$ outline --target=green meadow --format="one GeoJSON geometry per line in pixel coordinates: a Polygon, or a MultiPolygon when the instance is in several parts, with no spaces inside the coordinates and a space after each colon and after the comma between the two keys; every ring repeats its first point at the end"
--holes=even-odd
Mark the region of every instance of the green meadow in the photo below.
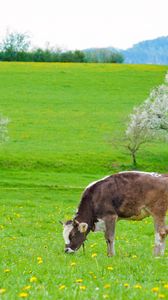
{"type": "MultiPolygon", "coordinates": [[[[59,222],[71,218],[74,214],[80,200],[82,191],[89,183],[102,177],[119,171],[132,169],[130,156],[116,141],[121,137],[126,127],[128,116],[132,111],[133,107],[143,102],[147,97],[152,88],[162,83],[168,68],[163,66],[141,65],[46,63],[4,63],[0,62],[0,111],[10,119],[9,130],[9,141],[5,144],[0,146],[0,299],[8,300],[21,299],[79,299],[83,300],[110,299],[168,299],[168,244],[164,257],[154,258],[152,254],[154,239],[153,220],[149,218],[139,222],[120,221],[117,225],[116,236],[116,256],[112,258],[106,257],[106,244],[102,233],[90,233],[85,244],[85,251],[81,248],[75,255],[64,254],[64,242],[62,236],[62,227],[59,222]]],[[[137,157],[139,170],[147,171],[168,172],[168,144],[154,141],[142,148],[137,157]]]]}

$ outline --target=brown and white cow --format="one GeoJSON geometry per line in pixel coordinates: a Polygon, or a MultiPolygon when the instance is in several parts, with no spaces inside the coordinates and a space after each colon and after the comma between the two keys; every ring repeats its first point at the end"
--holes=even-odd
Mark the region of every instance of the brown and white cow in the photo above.
{"type": "Polygon", "coordinates": [[[152,216],[154,221],[155,231],[155,242],[154,255],[163,255],[165,248],[165,239],[168,232],[168,227],[165,223],[166,213],[168,209],[168,175],[153,173],[131,171],[129,172],[122,172],[104,178],[89,185],[85,190],[82,196],[76,215],[73,220],[68,221],[62,225],[64,225],[63,235],[65,242],[65,253],[72,253],[79,249],[84,242],[87,236],[90,231],[104,231],[107,244],[107,252],[109,256],[113,256],[115,253],[114,247],[115,227],[116,222],[121,219],[132,220],[141,220],[148,216],[152,216]]]}

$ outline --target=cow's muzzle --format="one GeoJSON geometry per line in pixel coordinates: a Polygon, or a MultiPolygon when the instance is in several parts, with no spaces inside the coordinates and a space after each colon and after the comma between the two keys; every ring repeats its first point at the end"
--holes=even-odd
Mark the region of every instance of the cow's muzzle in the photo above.
{"type": "Polygon", "coordinates": [[[74,253],[75,251],[69,247],[65,248],[65,253],[74,253]]]}

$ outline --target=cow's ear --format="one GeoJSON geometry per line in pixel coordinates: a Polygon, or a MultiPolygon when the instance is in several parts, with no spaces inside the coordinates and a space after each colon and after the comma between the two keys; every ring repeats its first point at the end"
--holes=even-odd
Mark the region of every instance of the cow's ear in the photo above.
{"type": "Polygon", "coordinates": [[[86,232],[88,228],[88,224],[83,222],[81,223],[79,223],[78,228],[78,229],[81,233],[85,233],[86,232]]]}

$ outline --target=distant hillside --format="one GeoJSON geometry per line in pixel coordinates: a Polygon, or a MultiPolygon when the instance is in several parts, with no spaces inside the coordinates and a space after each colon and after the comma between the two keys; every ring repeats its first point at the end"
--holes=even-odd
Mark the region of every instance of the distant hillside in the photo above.
{"type": "Polygon", "coordinates": [[[160,37],[152,40],[143,41],[136,44],[131,48],[124,50],[120,49],[116,49],[112,47],[102,48],[91,48],[83,50],[86,56],[91,56],[91,52],[93,57],[94,56],[96,52],[102,54],[103,52],[107,54],[108,56],[110,52],[116,53],[120,53],[122,54],[124,58],[124,62],[130,64],[149,64],[164,65],[168,65],[168,36],[164,37],[160,37]]]}
{"type": "Polygon", "coordinates": [[[121,50],[122,54],[123,54],[125,59],[124,61],[125,63],[146,64],[168,65],[168,36],[166,37],[162,37],[151,40],[144,41],[136,44],[133,47],[126,50],[121,50]]]}

